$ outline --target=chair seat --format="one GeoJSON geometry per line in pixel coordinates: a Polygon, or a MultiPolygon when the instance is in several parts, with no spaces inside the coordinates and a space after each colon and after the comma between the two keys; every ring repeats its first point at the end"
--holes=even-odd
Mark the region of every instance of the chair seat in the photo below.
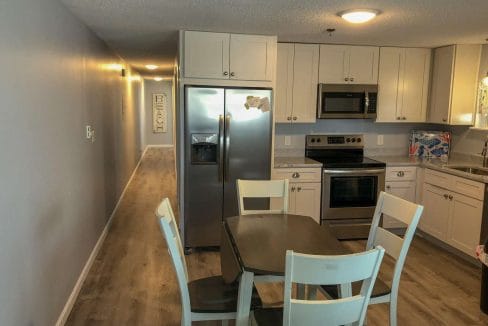
{"type": "MultiPolygon", "coordinates": [[[[225,283],[221,275],[194,280],[188,283],[188,287],[190,296],[191,310],[193,312],[206,313],[215,313],[236,312],[237,308],[238,289],[239,285],[237,282],[230,284],[225,283]]],[[[255,288],[253,288],[253,292],[251,304],[251,309],[258,308],[262,305],[260,298],[255,288]]]]}
{"type": "MultiPolygon", "coordinates": [[[[391,290],[390,287],[379,278],[377,278],[375,282],[371,296],[373,298],[379,297],[390,294],[391,290]]],[[[328,293],[332,298],[337,299],[338,297],[338,287],[330,285],[321,285],[322,289],[328,293]]],[[[355,295],[359,293],[361,288],[361,282],[352,282],[352,294],[355,295]]]]}
{"type": "Polygon", "coordinates": [[[281,307],[278,307],[274,308],[268,308],[258,309],[254,311],[254,317],[258,326],[272,326],[283,325],[283,308],[281,307]]]}

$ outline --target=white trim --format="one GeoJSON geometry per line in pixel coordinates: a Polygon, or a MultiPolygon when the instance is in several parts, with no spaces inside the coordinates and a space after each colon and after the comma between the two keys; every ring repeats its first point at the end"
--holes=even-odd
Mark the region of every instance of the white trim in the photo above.
{"type": "Polygon", "coordinates": [[[160,145],[146,145],[145,151],[146,150],[149,148],[172,148],[175,146],[172,144],[162,144],[160,145]]]}
{"type": "Polygon", "coordinates": [[[92,251],[80,274],[76,283],[60,315],[55,325],[58,326],[63,326],[66,322],[80,292],[82,286],[94,262],[96,257],[102,246],[110,228],[113,218],[126,192],[138,169],[147,150],[147,146],[139,160],[134,170],[118,200],[103,230],[92,251]]]}

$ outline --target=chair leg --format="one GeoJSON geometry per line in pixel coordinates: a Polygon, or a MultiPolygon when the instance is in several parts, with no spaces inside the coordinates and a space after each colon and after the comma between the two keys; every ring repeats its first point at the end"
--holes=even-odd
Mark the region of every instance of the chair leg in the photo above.
{"type": "Polygon", "coordinates": [[[390,326],[397,326],[397,296],[392,294],[392,295],[390,299],[389,307],[390,309],[389,310],[390,326]]]}
{"type": "Polygon", "coordinates": [[[222,326],[229,326],[229,320],[222,320],[221,322],[222,326]]]}

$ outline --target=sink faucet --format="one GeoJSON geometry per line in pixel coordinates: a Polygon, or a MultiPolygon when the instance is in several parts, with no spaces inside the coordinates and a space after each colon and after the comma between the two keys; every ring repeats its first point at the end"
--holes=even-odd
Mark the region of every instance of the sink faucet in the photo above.
{"type": "Polygon", "coordinates": [[[482,149],[481,155],[483,156],[483,167],[487,167],[488,165],[487,155],[488,153],[488,135],[487,138],[485,140],[484,145],[482,149]]]}

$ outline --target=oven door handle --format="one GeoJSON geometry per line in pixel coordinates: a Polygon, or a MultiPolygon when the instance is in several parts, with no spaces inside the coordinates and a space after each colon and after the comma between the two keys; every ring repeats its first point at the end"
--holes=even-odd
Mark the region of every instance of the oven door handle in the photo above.
{"type": "Polygon", "coordinates": [[[323,169],[323,173],[326,174],[345,174],[350,175],[371,174],[380,174],[385,173],[385,169],[357,169],[349,170],[329,169],[323,169]]]}

